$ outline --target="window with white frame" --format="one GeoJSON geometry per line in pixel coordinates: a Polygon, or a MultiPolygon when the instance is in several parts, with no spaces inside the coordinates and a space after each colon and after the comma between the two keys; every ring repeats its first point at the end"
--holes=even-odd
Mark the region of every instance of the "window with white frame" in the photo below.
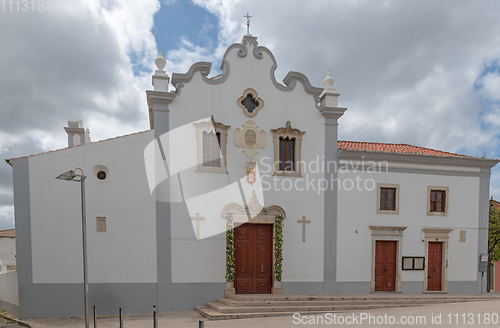
{"type": "Polygon", "coordinates": [[[443,186],[428,186],[427,191],[427,216],[447,216],[448,209],[449,193],[449,187],[443,186]]]}
{"type": "Polygon", "coordinates": [[[399,215],[399,184],[377,183],[377,214],[390,214],[399,215]]]}

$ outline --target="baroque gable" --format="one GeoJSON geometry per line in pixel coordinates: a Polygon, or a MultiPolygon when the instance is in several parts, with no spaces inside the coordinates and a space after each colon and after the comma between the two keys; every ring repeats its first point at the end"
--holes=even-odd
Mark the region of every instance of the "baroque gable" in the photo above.
{"type": "MultiPolygon", "coordinates": [[[[258,45],[257,37],[245,35],[240,43],[235,43],[228,47],[223,57],[221,65],[222,74],[212,77],[207,77],[210,73],[212,64],[209,62],[198,62],[192,65],[187,73],[172,73],[172,84],[175,88],[175,93],[180,96],[181,90],[187,83],[191,82],[197,72],[202,80],[209,85],[217,85],[225,82],[231,74],[232,67],[238,65],[243,65],[234,61],[237,58],[248,60],[252,57],[264,62],[270,63],[269,70],[269,76],[272,83],[279,91],[290,92],[296,89],[297,81],[301,83],[306,93],[312,96],[316,104],[319,96],[323,90],[322,88],[314,87],[306,76],[300,72],[290,71],[283,80],[283,83],[279,83],[276,79],[274,74],[277,67],[277,63],[275,57],[268,48],[258,45]],[[238,56],[233,56],[234,52],[238,56]]],[[[248,65],[246,61],[244,65],[248,65]]]]}

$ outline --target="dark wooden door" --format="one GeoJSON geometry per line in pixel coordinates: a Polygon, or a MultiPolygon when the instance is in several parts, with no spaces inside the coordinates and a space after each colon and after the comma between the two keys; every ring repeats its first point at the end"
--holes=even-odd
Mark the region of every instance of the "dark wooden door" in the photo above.
{"type": "Polygon", "coordinates": [[[235,287],[236,293],[247,294],[265,294],[271,292],[272,280],[272,257],[273,235],[273,225],[269,224],[244,224],[235,228],[235,287]]]}
{"type": "Polygon", "coordinates": [[[442,291],[442,264],[443,242],[429,242],[428,247],[428,258],[427,275],[428,273],[427,282],[427,291],[442,291]]]}
{"type": "Polygon", "coordinates": [[[397,241],[376,241],[375,260],[375,291],[395,291],[396,277],[396,253],[397,241]]]}

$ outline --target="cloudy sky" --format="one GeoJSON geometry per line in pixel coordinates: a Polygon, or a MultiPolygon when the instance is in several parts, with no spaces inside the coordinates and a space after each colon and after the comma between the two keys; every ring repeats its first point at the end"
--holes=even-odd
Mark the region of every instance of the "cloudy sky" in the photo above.
{"type": "MultiPolygon", "coordinates": [[[[4,159],[65,147],[68,139],[64,130],[68,119],[79,118],[90,128],[92,141],[149,129],[145,91],[151,88],[151,75],[158,50],[162,50],[167,60],[166,72],[185,73],[192,63],[199,61],[213,61],[212,75],[216,75],[224,51],[232,43],[239,42],[246,31],[244,14],[252,14],[251,34],[258,37],[259,44],[270,48],[278,62],[276,76],[279,81],[291,70],[306,74],[313,85],[320,87],[328,69],[336,81],[334,86],[341,94],[338,104],[349,109],[341,120],[339,139],[412,144],[471,155],[500,158],[500,0],[397,0],[318,0],[310,1],[286,0],[191,0],[44,0],[47,6],[27,9],[0,5],[0,157],[4,159]]],[[[0,229],[14,228],[11,166],[0,164],[0,229]]],[[[500,200],[500,167],[493,169],[491,195],[500,200]]]]}

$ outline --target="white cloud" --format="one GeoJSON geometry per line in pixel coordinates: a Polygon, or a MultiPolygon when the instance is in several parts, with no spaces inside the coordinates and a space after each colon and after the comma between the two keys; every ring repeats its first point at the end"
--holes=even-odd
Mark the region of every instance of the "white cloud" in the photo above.
{"type": "Polygon", "coordinates": [[[485,97],[491,100],[496,101],[500,101],[500,75],[495,72],[489,72],[481,78],[479,82],[481,86],[481,94],[485,97]]]}
{"type": "MultiPolygon", "coordinates": [[[[316,1],[304,6],[296,6],[289,2],[256,0],[251,3],[220,0],[194,0],[219,18],[221,30],[219,36],[220,48],[239,40],[246,31],[244,13],[249,12],[253,16],[250,31],[253,35],[258,36],[260,45],[266,46],[272,50],[278,62],[277,79],[281,78],[290,70],[297,70],[306,74],[314,85],[320,86],[329,68],[336,82],[334,86],[341,94],[338,105],[350,107],[340,122],[340,139],[410,143],[452,151],[463,149],[475,156],[480,148],[496,144],[497,131],[484,127],[479,96],[474,90],[474,83],[481,74],[485,65],[500,58],[500,22],[497,18],[500,3],[496,1],[469,2],[461,1],[316,1]]],[[[488,76],[483,79],[489,97],[499,97],[497,76],[488,76]]]]}
{"type": "MultiPolygon", "coordinates": [[[[153,17],[160,4],[158,0],[77,0],[77,1],[55,1],[52,12],[34,13],[3,13],[0,22],[0,38],[2,45],[0,56],[0,70],[2,74],[0,81],[0,154],[5,158],[27,155],[67,146],[67,137],[63,128],[69,119],[83,119],[85,126],[90,128],[93,141],[148,129],[149,123],[145,95],[145,90],[151,87],[150,73],[154,68],[154,59],[157,55],[155,39],[151,31],[154,22],[153,17]]],[[[0,169],[0,187],[11,187],[12,176],[6,165],[0,169]]],[[[13,217],[12,211],[3,209],[0,215],[0,227],[13,217]]]]}
{"type": "MultiPolygon", "coordinates": [[[[319,86],[330,69],[335,81],[334,87],[341,93],[338,104],[349,108],[340,122],[340,139],[409,143],[451,151],[461,150],[473,155],[482,155],[481,151],[488,150],[488,155],[500,157],[498,134],[499,120],[500,78],[497,72],[482,76],[485,67],[497,63],[500,57],[500,2],[494,0],[472,1],[442,0],[381,1],[373,0],[347,1],[312,1],[305,5],[291,1],[274,1],[192,0],[218,17],[218,40],[210,40],[206,46],[197,46],[182,36],[179,49],[168,51],[166,71],[184,73],[195,61],[219,62],[230,43],[239,42],[246,31],[246,19],[242,17],[248,12],[252,15],[250,32],[259,38],[259,44],[271,48],[278,62],[277,80],[282,79],[289,70],[300,71],[309,77],[313,85],[319,86]]],[[[174,4],[175,0],[79,0],[55,2],[53,12],[44,14],[5,14],[0,21],[0,37],[2,41],[0,93],[0,154],[9,157],[29,154],[58,147],[67,141],[63,128],[69,119],[82,117],[94,141],[150,128],[144,91],[151,88],[151,76],[157,51],[152,29],[155,13],[161,4],[174,4]]],[[[11,174],[0,168],[0,187],[11,184],[11,174]]],[[[492,190],[498,193],[500,180],[492,177],[492,190]]]]}
{"type": "Polygon", "coordinates": [[[0,230],[3,230],[10,229],[14,228],[14,206],[8,205],[10,206],[0,206],[0,230]]]}
{"type": "Polygon", "coordinates": [[[20,139],[18,136],[11,134],[4,133],[0,130],[0,154],[7,151],[9,149],[13,146],[20,143],[20,139]]]}
{"type": "Polygon", "coordinates": [[[214,54],[209,52],[209,49],[195,45],[191,42],[184,36],[180,36],[180,48],[176,50],[172,50],[167,53],[167,57],[168,61],[165,69],[170,72],[181,73],[187,72],[193,63],[200,61],[215,61],[219,59],[214,54]]]}

